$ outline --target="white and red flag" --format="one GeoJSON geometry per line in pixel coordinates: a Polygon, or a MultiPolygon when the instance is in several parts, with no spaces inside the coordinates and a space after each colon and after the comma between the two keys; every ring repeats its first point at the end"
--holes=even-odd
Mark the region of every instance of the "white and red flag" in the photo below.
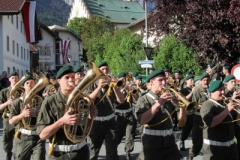
{"type": "Polygon", "coordinates": [[[33,42],[37,41],[35,39],[35,23],[36,25],[35,20],[36,20],[35,15],[36,5],[36,1],[26,1],[23,7],[22,12],[24,27],[25,28],[26,40],[28,42],[33,42]]]}
{"type": "Polygon", "coordinates": [[[62,40],[61,43],[61,50],[62,54],[63,64],[68,63],[70,63],[70,60],[68,56],[68,51],[70,47],[71,41],[72,40],[62,40]]]}

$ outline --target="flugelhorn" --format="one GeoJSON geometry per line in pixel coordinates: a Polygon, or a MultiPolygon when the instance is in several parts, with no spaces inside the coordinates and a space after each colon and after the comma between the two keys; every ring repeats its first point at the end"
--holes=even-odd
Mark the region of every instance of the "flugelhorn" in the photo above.
{"type": "Polygon", "coordinates": [[[222,94],[224,104],[229,104],[227,103],[233,102],[236,107],[235,109],[234,107],[234,111],[235,111],[240,114],[240,108],[239,104],[240,104],[237,99],[229,98],[223,95],[222,94]]]}
{"type": "Polygon", "coordinates": [[[171,100],[171,104],[172,103],[174,107],[179,108],[185,108],[187,114],[190,115],[195,113],[198,108],[198,103],[196,102],[190,102],[187,100],[182,96],[175,90],[173,88],[167,87],[168,88],[163,88],[161,92],[159,93],[161,94],[165,93],[170,94],[173,96],[173,100],[171,100]]]}

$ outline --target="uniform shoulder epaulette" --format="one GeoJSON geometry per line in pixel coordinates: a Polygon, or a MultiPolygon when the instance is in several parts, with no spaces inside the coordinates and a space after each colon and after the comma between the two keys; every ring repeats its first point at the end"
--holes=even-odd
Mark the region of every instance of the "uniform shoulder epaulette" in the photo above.
{"type": "Polygon", "coordinates": [[[148,90],[147,90],[143,93],[141,93],[141,97],[142,96],[148,93],[150,91],[148,90]]]}

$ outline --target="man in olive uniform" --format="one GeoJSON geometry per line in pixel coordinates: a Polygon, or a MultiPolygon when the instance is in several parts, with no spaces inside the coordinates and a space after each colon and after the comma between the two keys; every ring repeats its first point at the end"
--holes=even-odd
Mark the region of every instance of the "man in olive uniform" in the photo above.
{"type": "MultiPolygon", "coordinates": [[[[23,102],[25,98],[25,97],[31,90],[35,85],[35,80],[32,75],[27,75],[22,82],[23,86],[25,90],[24,95],[19,98],[18,98],[13,102],[11,107],[9,120],[9,124],[18,124],[18,129],[16,133],[16,137],[18,137],[17,141],[16,156],[16,160],[30,160],[32,155],[32,159],[38,159],[45,160],[45,141],[40,140],[39,136],[36,134],[36,130],[32,129],[28,129],[27,126],[23,126],[23,119],[28,119],[29,125],[30,126],[34,128],[34,124],[36,127],[37,115],[38,115],[37,108],[28,108],[27,106],[23,106],[23,102]],[[20,136],[17,136],[19,131],[20,136]]],[[[35,105],[33,103],[30,105],[34,106],[35,105]]],[[[37,105],[38,102],[34,101],[37,105]]],[[[30,100],[31,103],[34,100],[30,100]]],[[[39,106],[35,106],[36,107],[41,107],[39,106]]]]}
{"type": "MultiPolygon", "coordinates": [[[[94,120],[93,124],[92,129],[89,135],[88,141],[90,144],[90,159],[93,160],[97,160],[98,158],[99,152],[103,143],[104,139],[105,140],[106,152],[106,159],[111,160],[117,160],[119,159],[117,151],[118,139],[118,134],[116,129],[116,125],[115,112],[114,103],[120,103],[118,104],[124,103],[124,97],[120,90],[117,86],[112,86],[111,87],[112,83],[108,84],[110,80],[106,79],[99,79],[99,80],[88,88],[85,92],[89,97],[93,99],[94,103],[97,107],[98,111],[98,115],[94,120]],[[110,93],[112,94],[107,94],[110,93]]],[[[98,64],[98,67],[106,76],[109,72],[108,63],[104,61],[98,64]]]]}
{"type": "Polygon", "coordinates": [[[209,66],[208,67],[206,71],[209,75],[210,77],[210,83],[215,80],[222,80],[221,74],[220,74],[218,69],[220,68],[216,67],[216,65],[212,63],[211,63],[207,65],[209,66]]]}
{"type": "Polygon", "coordinates": [[[176,72],[175,70],[175,79],[178,91],[179,91],[184,87],[185,81],[182,77],[182,75],[181,71],[177,70],[176,72]]]}
{"type": "MultiPolygon", "coordinates": [[[[180,140],[181,140],[180,143],[180,149],[181,151],[185,151],[186,150],[185,147],[185,140],[187,139],[191,132],[193,126],[193,122],[194,114],[190,115],[187,115],[186,123],[185,124],[182,128],[182,130],[180,140]]],[[[185,87],[180,91],[181,95],[182,95],[190,102],[192,102],[192,98],[194,81],[194,75],[190,74],[189,73],[185,79],[186,81],[186,87],[185,87]]]]}
{"type": "Polygon", "coordinates": [[[75,85],[79,85],[77,84],[80,83],[80,82],[83,78],[84,77],[84,73],[83,66],[76,66],[78,67],[74,67],[75,79],[75,85]]]}
{"type": "MultiPolygon", "coordinates": [[[[203,159],[220,160],[238,160],[238,156],[237,149],[236,145],[233,140],[234,138],[234,124],[232,121],[240,118],[240,114],[232,110],[238,106],[232,102],[225,104],[223,101],[224,89],[224,85],[221,80],[216,80],[211,83],[208,92],[211,93],[211,98],[203,103],[200,112],[201,116],[204,122],[203,135],[203,151],[204,155],[203,159]]],[[[240,125],[240,121],[236,121],[237,125],[240,125]]]]}
{"type": "Polygon", "coordinates": [[[189,152],[188,160],[194,159],[192,158],[196,156],[197,156],[201,150],[203,142],[202,133],[203,124],[202,119],[200,115],[200,110],[202,103],[209,99],[209,95],[207,91],[207,90],[209,83],[209,76],[207,73],[203,73],[200,77],[200,84],[197,86],[195,88],[192,94],[192,100],[193,102],[197,102],[199,104],[199,108],[195,113],[193,120],[192,137],[192,141],[193,145],[189,152]]]}
{"type": "Polygon", "coordinates": [[[225,65],[224,67],[223,65],[222,73],[223,73],[225,77],[231,74],[230,71],[230,66],[225,65]]]}
{"type": "MultiPolygon", "coordinates": [[[[229,74],[225,77],[224,82],[226,84],[225,93],[225,97],[229,98],[230,99],[237,99],[239,100],[240,98],[239,91],[236,91],[235,89],[236,85],[236,81],[235,76],[229,74]]],[[[238,155],[239,155],[240,155],[240,133],[240,129],[239,124],[238,126],[236,122],[234,123],[235,129],[235,136],[237,140],[237,147],[238,155]]],[[[240,159],[240,156],[238,158],[240,159]]]]}
{"type": "MultiPolygon", "coordinates": [[[[7,154],[6,159],[7,160],[11,160],[12,154],[13,144],[13,140],[15,132],[15,128],[14,125],[10,125],[9,123],[10,107],[13,101],[13,100],[10,96],[9,98],[9,94],[11,90],[19,80],[19,78],[17,72],[14,72],[9,75],[9,77],[10,87],[1,90],[0,95],[0,110],[3,111],[4,109],[3,118],[3,148],[7,154]]],[[[18,93],[18,97],[13,97],[16,98],[20,97],[21,93],[18,93]]]]}
{"type": "MultiPolygon", "coordinates": [[[[42,104],[38,119],[37,133],[42,140],[49,139],[50,144],[49,147],[49,151],[48,160],[89,160],[89,149],[85,141],[80,142],[78,143],[74,143],[68,139],[63,129],[65,125],[68,125],[70,130],[72,125],[78,125],[76,129],[76,133],[77,135],[80,131],[78,123],[82,121],[79,114],[73,113],[71,108],[66,109],[66,104],[70,94],[71,94],[75,87],[75,77],[73,67],[69,65],[66,65],[59,69],[56,77],[60,86],[60,88],[57,93],[45,99],[42,104]]],[[[90,116],[97,116],[97,111],[95,106],[92,106],[90,110],[90,116]]]]}
{"type": "Polygon", "coordinates": [[[171,94],[165,93],[161,93],[166,84],[165,74],[163,70],[156,70],[147,76],[146,81],[150,84],[151,88],[148,92],[138,99],[137,104],[135,111],[137,116],[137,121],[144,126],[143,134],[142,139],[144,159],[147,160],[161,159],[162,160],[179,160],[180,156],[178,148],[175,142],[175,139],[172,133],[173,124],[172,123],[171,114],[175,109],[173,105],[169,102],[172,98],[171,94]]]}
{"type": "MultiPolygon", "coordinates": [[[[126,160],[130,160],[132,159],[130,155],[134,148],[134,144],[135,132],[137,123],[135,118],[133,114],[133,109],[131,105],[131,104],[133,100],[133,91],[132,89],[126,90],[123,88],[121,91],[126,98],[124,103],[116,106],[115,113],[117,116],[117,121],[118,141],[118,145],[120,144],[124,136],[125,136],[125,144],[126,160]]],[[[121,81],[126,81],[126,73],[124,72],[120,72],[118,75],[118,80],[121,81]]],[[[137,94],[137,93],[138,92],[134,93],[137,94]]]]}
{"type": "Polygon", "coordinates": [[[53,76],[50,76],[49,83],[49,85],[45,87],[44,91],[43,89],[42,97],[44,97],[44,98],[51,95],[56,93],[58,88],[58,83],[57,85],[55,76],[51,75],[53,76]],[[53,90],[50,90],[50,86],[51,88],[53,90]]]}

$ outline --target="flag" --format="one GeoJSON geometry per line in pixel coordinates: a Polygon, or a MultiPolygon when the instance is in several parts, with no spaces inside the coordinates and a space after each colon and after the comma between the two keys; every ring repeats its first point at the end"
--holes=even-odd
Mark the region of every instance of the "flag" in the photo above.
{"type": "Polygon", "coordinates": [[[68,50],[70,46],[71,42],[71,40],[62,40],[61,43],[61,50],[63,62],[63,64],[68,63],[70,63],[70,60],[68,56],[68,50]]]}
{"type": "Polygon", "coordinates": [[[35,39],[35,19],[36,21],[35,15],[36,5],[36,1],[26,1],[23,7],[22,12],[24,27],[25,28],[26,40],[28,42],[33,42],[37,41],[35,39]]]}

